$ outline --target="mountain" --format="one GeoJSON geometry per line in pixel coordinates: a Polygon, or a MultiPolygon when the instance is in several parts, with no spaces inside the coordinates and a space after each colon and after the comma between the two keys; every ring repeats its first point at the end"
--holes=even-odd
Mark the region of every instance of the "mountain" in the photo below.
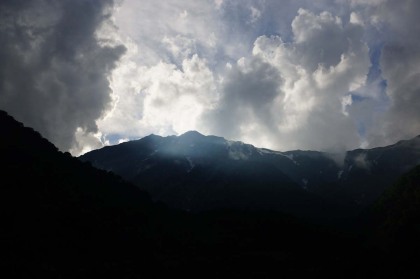
{"type": "Polygon", "coordinates": [[[399,277],[406,278],[414,278],[418,277],[418,264],[420,256],[420,165],[399,177],[393,185],[386,190],[375,203],[365,210],[361,220],[364,224],[365,236],[365,247],[370,251],[375,251],[375,254],[380,255],[385,259],[388,270],[399,277]]]}
{"type": "Polygon", "coordinates": [[[0,140],[1,185],[0,190],[0,252],[1,260],[0,265],[3,277],[20,278],[95,278],[99,277],[128,278],[165,278],[169,276],[181,276],[185,278],[214,278],[231,277],[254,278],[277,278],[282,275],[330,275],[347,266],[348,260],[354,255],[362,254],[353,240],[297,221],[289,216],[269,211],[248,211],[220,210],[197,214],[192,214],[168,209],[165,205],[153,203],[147,194],[114,174],[93,168],[89,163],[83,163],[69,154],[60,152],[37,132],[22,125],[0,110],[0,125],[2,129],[0,140]],[[347,251],[337,258],[343,248],[347,251]],[[324,256],[319,257],[320,250],[324,256]]]}
{"type": "Polygon", "coordinates": [[[409,140],[399,141],[398,143],[388,146],[369,149],[359,149],[347,152],[344,163],[340,171],[340,177],[336,183],[339,189],[336,193],[342,197],[351,197],[353,204],[359,208],[363,208],[370,205],[377,200],[379,196],[397,180],[400,176],[409,171],[416,166],[420,164],[420,135],[409,140]]]}
{"type": "Polygon", "coordinates": [[[236,208],[253,207],[264,207],[268,209],[278,209],[300,215],[337,212],[337,210],[350,210],[356,213],[374,202],[392,182],[405,172],[420,163],[420,136],[407,141],[402,141],[390,146],[370,149],[359,149],[346,152],[341,161],[337,160],[340,154],[334,154],[312,151],[296,151],[280,152],[254,146],[240,142],[230,141],[220,137],[203,135],[192,130],[180,136],[161,137],[153,135],[137,140],[92,151],[80,157],[81,160],[90,162],[96,167],[116,173],[150,193],[153,199],[162,201],[174,207],[189,210],[199,210],[228,207],[236,208]]]}
{"type": "MultiPolygon", "coordinates": [[[[418,168],[407,174],[380,199],[377,206],[369,233],[374,236],[369,239],[362,234],[314,225],[273,210],[250,210],[222,209],[190,213],[170,209],[162,204],[153,202],[146,193],[112,173],[94,168],[90,165],[59,151],[38,133],[16,121],[4,112],[0,111],[0,123],[2,130],[0,141],[0,173],[2,181],[0,188],[0,242],[1,270],[5,277],[22,278],[90,278],[103,277],[126,278],[165,278],[169,276],[181,276],[185,278],[268,278],[312,276],[319,277],[335,277],[376,276],[405,275],[417,276],[418,247],[418,168]],[[385,243],[398,243],[390,249],[380,243],[379,251],[372,239],[378,239],[383,226],[390,224],[385,243]]],[[[199,149],[205,161],[210,152],[218,163],[219,155],[216,148],[211,152],[199,149]]],[[[200,138],[204,140],[225,142],[222,138],[204,137],[194,133],[188,136],[200,138]]],[[[229,143],[242,150],[255,150],[252,146],[239,143],[229,143]]],[[[291,189],[302,187],[281,175],[291,189]]],[[[151,149],[156,150],[156,146],[150,144],[153,140],[148,142],[151,149]]],[[[239,161],[230,149],[234,161],[239,161]]],[[[320,153],[310,153],[318,158],[320,153]]],[[[299,193],[308,194],[302,188],[299,193]]],[[[200,163],[197,156],[193,162],[200,163]]]]}
{"type": "MultiPolygon", "coordinates": [[[[286,171],[296,176],[300,175],[298,165],[306,166],[302,155],[297,153],[291,154],[256,148],[251,145],[240,142],[228,141],[223,138],[214,136],[205,136],[197,132],[192,131],[179,136],[163,137],[152,135],[139,140],[108,147],[95,151],[90,152],[80,157],[82,161],[91,162],[95,167],[116,173],[131,182],[150,193],[153,199],[164,202],[171,207],[194,211],[228,208],[235,209],[275,209],[302,217],[331,216],[337,211],[330,211],[326,201],[306,190],[302,181],[296,181],[295,176],[285,175],[286,171]]],[[[332,159],[325,158],[316,152],[307,152],[306,156],[311,158],[326,174],[333,163],[332,159]]],[[[317,169],[307,174],[314,179],[325,179],[317,174],[317,169]]]]}
{"type": "Polygon", "coordinates": [[[375,238],[377,242],[382,242],[381,246],[400,254],[403,250],[405,254],[409,254],[411,258],[420,258],[420,240],[418,237],[420,234],[420,166],[417,166],[399,178],[375,203],[372,208],[373,224],[376,228],[375,233],[375,238]]]}

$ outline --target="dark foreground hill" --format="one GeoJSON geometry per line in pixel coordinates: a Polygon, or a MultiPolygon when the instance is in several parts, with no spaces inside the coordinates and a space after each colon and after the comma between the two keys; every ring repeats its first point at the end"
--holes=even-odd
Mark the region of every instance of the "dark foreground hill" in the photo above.
{"type": "Polygon", "coordinates": [[[369,227],[372,228],[370,243],[373,246],[380,249],[385,253],[393,253],[395,261],[392,264],[402,272],[413,266],[417,266],[420,258],[420,166],[418,166],[400,177],[394,185],[388,189],[374,205],[368,217],[370,222],[369,227]]]}
{"type": "MultiPolygon", "coordinates": [[[[126,278],[163,278],[172,277],[195,278],[269,278],[311,276],[318,277],[359,277],[389,275],[402,270],[395,263],[394,248],[382,249],[386,244],[372,250],[363,235],[316,227],[297,221],[292,217],[277,212],[257,210],[219,210],[193,214],[171,210],[160,204],[152,203],[147,194],[113,174],[95,169],[89,165],[60,152],[51,144],[34,131],[15,121],[4,112],[0,112],[0,125],[2,129],[0,140],[1,180],[1,224],[0,235],[2,276],[6,278],[95,278],[99,277],[126,278]]],[[[399,278],[417,270],[415,266],[405,265],[399,278]]],[[[405,256],[404,251],[399,251],[399,255],[405,256]]],[[[379,225],[369,231],[374,232],[379,225]]],[[[382,209],[377,212],[386,212],[382,209]]]]}
{"type": "Polygon", "coordinates": [[[10,273],[6,277],[15,278],[33,278],[43,274],[58,278],[63,276],[75,278],[83,274],[87,277],[93,271],[105,274],[114,270],[124,271],[123,265],[129,265],[131,247],[144,247],[135,252],[139,261],[153,265],[154,260],[149,254],[151,250],[147,238],[138,236],[148,233],[142,230],[145,224],[150,223],[158,212],[146,193],[125,182],[114,174],[94,169],[88,164],[84,164],[67,154],[61,153],[50,143],[33,130],[22,126],[5,113],[0,111],[0,126],[3,132],[0,138],[1,170],[1,242],[2,264],[10,273]]]}

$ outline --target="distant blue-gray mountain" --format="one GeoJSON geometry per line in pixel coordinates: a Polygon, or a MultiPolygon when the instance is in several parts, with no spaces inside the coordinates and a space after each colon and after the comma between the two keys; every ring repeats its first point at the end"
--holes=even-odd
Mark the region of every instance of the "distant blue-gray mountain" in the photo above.
{"type": "Polygon", "coordinates": [[[81,161],[88,161],[98,168],[114,172],[149,192],[153,198],[174,207],[189,210],[202,210],[220,208],[253,208],[276,209],[304,216],[321,214],[325,216],[339,212],[339,209],[349,210],[355,213],[370,205],[402,174],[420,163],[420,136],[406,141],[401,141],[391,146],[369,149],[359,149],[347,152],[338,160],[339,155],[314,151],[292,151],[282,152],[261,148],[257,148],[251,145],[214,136],[205,136],[193,130],[182,135],[165,137],[152,135],[133,141],[92,151],[80,157],[81,161]]]}

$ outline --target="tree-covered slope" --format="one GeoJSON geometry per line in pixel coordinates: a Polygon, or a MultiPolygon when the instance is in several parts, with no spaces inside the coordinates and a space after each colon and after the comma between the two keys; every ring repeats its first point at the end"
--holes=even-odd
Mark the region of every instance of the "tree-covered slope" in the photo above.
{"type": "Polygon", "coordinates": [[[382,197],[377,202],[372,209],[375,228],[374,232],[375,242],[386,251],[390,251],[398,259],[404,260],[405,262],[420,258],[420,166],[417,167],[400,177],[394,185],[386,191],[382,197]]]}
{"type": "Polygon", "coordinates": [[[50,276],[57,278],[67,277],[72,278],[83,276],[90,277],[89,274],[102,275],[118,273],[123,277],[134,271],[130,262],[133,255],[142,263],[140,270],[157,264],[151,252],[154,248],[148,238],[153,236],[154,221],[160,213],[159,208],[151,202],[147,194],[113,174],[93,168],[87,163],[83,163],[67,154],[61,153],[50,143],[30,128],[26,128],[4,112],[0,112],[0,125],[2,132],[0,139],[0,170],[2,182],[0,189],[1,223],[2,270],[9,272],[11,278],[50,276]],[[130,268],[124,268],[128,263],[130,268]]]}

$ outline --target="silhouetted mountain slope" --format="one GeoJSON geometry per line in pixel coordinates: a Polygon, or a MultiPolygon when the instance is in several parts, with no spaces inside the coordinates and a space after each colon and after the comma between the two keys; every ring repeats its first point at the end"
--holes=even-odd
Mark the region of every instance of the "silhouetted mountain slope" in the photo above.
{"type": "Polygon", "coordinates": [[[54,146],[30,128],[25,128],[1,110],[0,115],[0,125],[2,132],[0,139],[0,155],[2,184],[0,198],[2,222],[1,241],[3,258],[2,265],[10,272],[9,277],[36,277],[41,274],[56,277],[78,277],[89,273],[104,274],[123,271],[122,266],[126,264],[120,254],[138,253],[137,258],[152,265],[154,260],[149,254],[152,248],[148,246],[148,240],[137,237],[144,233],[141,229],[158,213],[147,194],[113,174],[95,169],[88,164],[84,164],[69,155],[58,152],[54,146]],[[130,247],[142,247],[144,252],[133,251],[130,247]]]}

